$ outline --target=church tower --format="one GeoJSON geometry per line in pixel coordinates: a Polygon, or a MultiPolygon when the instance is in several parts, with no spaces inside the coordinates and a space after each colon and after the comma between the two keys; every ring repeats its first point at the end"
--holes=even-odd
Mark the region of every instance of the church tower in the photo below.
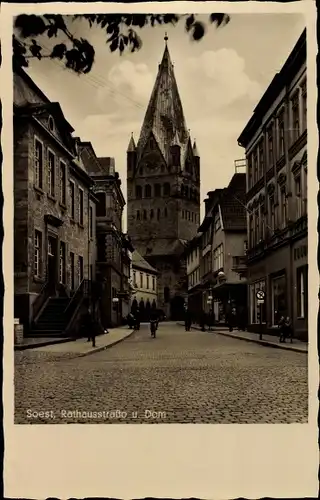
{"type": "Polygon", "coordinates": [[[183,316],[183,304],[187,293],[186,272],[186,264],[182,256],[187,241],[194,237],[200,222],[200,159],[196,144],[192,144],[185,119],[167,43],[168,39],[166,35],[164,52],[137,144],[131,136],[127,151],[127,227],[133,245],[148,262],[159,271],[158,286],[158,308],[163,309],[168,318],[179,319],[183,316]]]}

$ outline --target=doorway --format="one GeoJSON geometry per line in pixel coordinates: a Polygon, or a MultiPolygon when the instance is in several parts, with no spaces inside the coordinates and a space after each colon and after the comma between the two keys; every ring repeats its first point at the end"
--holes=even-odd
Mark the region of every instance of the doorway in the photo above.
{"type": "Polygon", "coordinates": [[[53,236],[48,236],[48,258],[47,262],[48,276],[48,280],[51,285],[55,288],[57,283],[57,272],[58,268],[57,263],[57,238],[53,236]]]}

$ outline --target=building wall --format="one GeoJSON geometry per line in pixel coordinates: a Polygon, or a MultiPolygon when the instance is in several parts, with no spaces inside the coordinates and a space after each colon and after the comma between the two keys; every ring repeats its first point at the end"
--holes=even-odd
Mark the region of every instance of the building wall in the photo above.
{"type": "Polygon", "coordinates": [[[234,232],[229,232],[225,233],[224,246],[225,250],[224,255],[224,272],[226,273],[227,281],[235,283],[239,281],[243,281],[238,273],[232,270],[234,262],[233,257],[245,257],[245,243],[247,239],[247,235],[246,231],[238,233],[234,232]]]}
{"type": "MultiPolygon", "coordinates": [[[[246,155],[248,160],[247,179],[248,263],[249,303],[249,323],[253,329],[257,321],[257,316],[251,312],[256,308],[253,290],[255,281],[265,278],[266,301],[263,312],[263,321],[269,329],[275,326],[275,293],[273,283],[277,276],[277,272],[285,271],[285,282],[277,281],[279,287],[283,285],[285,292],[283,314],[289,315],[293,324],[295,336],[307,339],[307,317],[299,318],[297,292],[301,284],[297,275],[297,267],[307,266],[307,255],[298,264],[295,258],[295,248],[307,246],[307,227],[304,221],[307,215],[307,132],[306,109],[306,64],[303,64],[287,85],[286,89],[281,90],[263,117],[261,126],[257,128],[246,148],[246,155]],[[261,144],[260,153],[257,147],[261,144]],[[298,110],[296,119],[295,109],[298,110]]],[[[307,288],[304,292],[307,308],[307,288]]]]}
{"type": "Polygon", "coordinates": [[[135,288],[135,292],[132,299],[136,299],[139,303],[142,299],[145,304],[149,298],[149,300],[151,305],[154,299],[157,304],[157,289],[158,285],[157,280],[157,275],[151,272],[151,270],[145,271],[136,266],[132,264],[133,279],[133,283],[135,288]],[[154,279],[154,289],[153,286],[153,277],[154,279]]]}
{"type": "MultiPolygon", "coordinates": [[[[52,234],[58,237],[58,249],[61,241],[65,243],[65,285],[70,291],[71,283],[70,251],[74,253],[76,263],[78,256],[83,257],[83,277],[88,279],[90,264],[94,270],[95,252],[95,244],[94,233],[92,240],[89,239],[88,188],[83,182],[71,175],[69,168],[69,157],[41,129],[30,124],[21,126],[15,121],[15,206],[15,277],[16,315],[23,317],[24,321],[31,321],[31,304],[41,289],[47,278],[47,270],[46,263],[48,248],[48,233],[50,229],[45,222],[45,216],[49,214],[59,218],[64,222],[59,228],[51,228],[52,234]],[[34,165],[35,149],[35,137],[43,144],[43,184],[42,189],[35,188],[35,169],[34,165]],[[59,163],[60,159],[66,164],[66,202],[65,206],[60,205],[58,197],[59,181],[59,163]],[[55,156],[55,200],[49,194],[47,157],[49,149],[55,156]],[[39,231],[42,236],[41,240],[40,258],[42,263],[38,277],[34,273],[35,249],[35,231],[39,231]],[[70,181],[74,181],[76,194],[75,213],[75,220],[71,220],[71,209],[69,185],[70,181]],[[79,225],[78,199],[79,187],[83,189],[84,197],[83,226],[79,225]],[[26,244],[22,249],[21,238],[26,244]]],[[[90,203],[93,208],[93,229],[95,225],[95,216],[94,203],[90,203]]],[[[75,269],[76,281],[76,288],[79,283],[75,269]]]]}

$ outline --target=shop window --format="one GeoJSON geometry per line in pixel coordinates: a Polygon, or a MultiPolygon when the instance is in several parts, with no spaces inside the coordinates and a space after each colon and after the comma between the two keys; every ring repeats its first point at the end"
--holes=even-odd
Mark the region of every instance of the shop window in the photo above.
{"type": "Polygon", "coordinates": [[[306,265],[298,268],[297,269],[297,317],[303,319],[307,317],[308,313],[308,266],[306,265]]]}
{"type": "Polygon", "coordinates": [[[287,309],[286,286],[286,279],[285,274],[276,278],[272,279],[271,283],[272,287],[272,322],[273,326],[278,325],[279,321],[282,316],[287,317],[287,309]]]}

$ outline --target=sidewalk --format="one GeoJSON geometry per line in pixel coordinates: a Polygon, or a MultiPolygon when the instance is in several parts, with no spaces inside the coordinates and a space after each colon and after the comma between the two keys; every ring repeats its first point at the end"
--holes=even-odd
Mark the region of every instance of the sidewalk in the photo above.
{"type": "Polygon", "coordinates": [[[33,352],[43,352],[53,354],[63,354],[67,353],[73,355],[76,357],[82,357],[104,350],[124,340],[133,334],[135,332],[126,326],[117,328],[109,329],[109,333],[97,336],[96,339],[96,346],[92,348],[92,342],[88,342],[86,337],[71,341],[57,343],[49,345],[44,345],[40,347],[30,348],[28,349],[33,352]]]}
{"type": "MultiPolygon", "coordinates": [[[[262,335],[262,341],[259,337],[259,333],[255,333],[251,332],[234,330],[231,333],[227,327],[213,327],[210,331],[206,328],[206,332],[211,333],[209,334],[216,333],[225,336],[233,338],[250,342],[254,342],[266,346],[281,349],[290,350],[295,352],[308,353],[308,342],[302,342],[296,339],[293,339],[293,342],[288,341],[285,343],[280,343],[278,336],[269,335],[265,334],[262,335]]],[[[199,326],[192,325],[192,329],[201,330],[199,326]]],[[[180,322],[179,321],[178,325],[184,326],[184,323],[180,322]]]]}

